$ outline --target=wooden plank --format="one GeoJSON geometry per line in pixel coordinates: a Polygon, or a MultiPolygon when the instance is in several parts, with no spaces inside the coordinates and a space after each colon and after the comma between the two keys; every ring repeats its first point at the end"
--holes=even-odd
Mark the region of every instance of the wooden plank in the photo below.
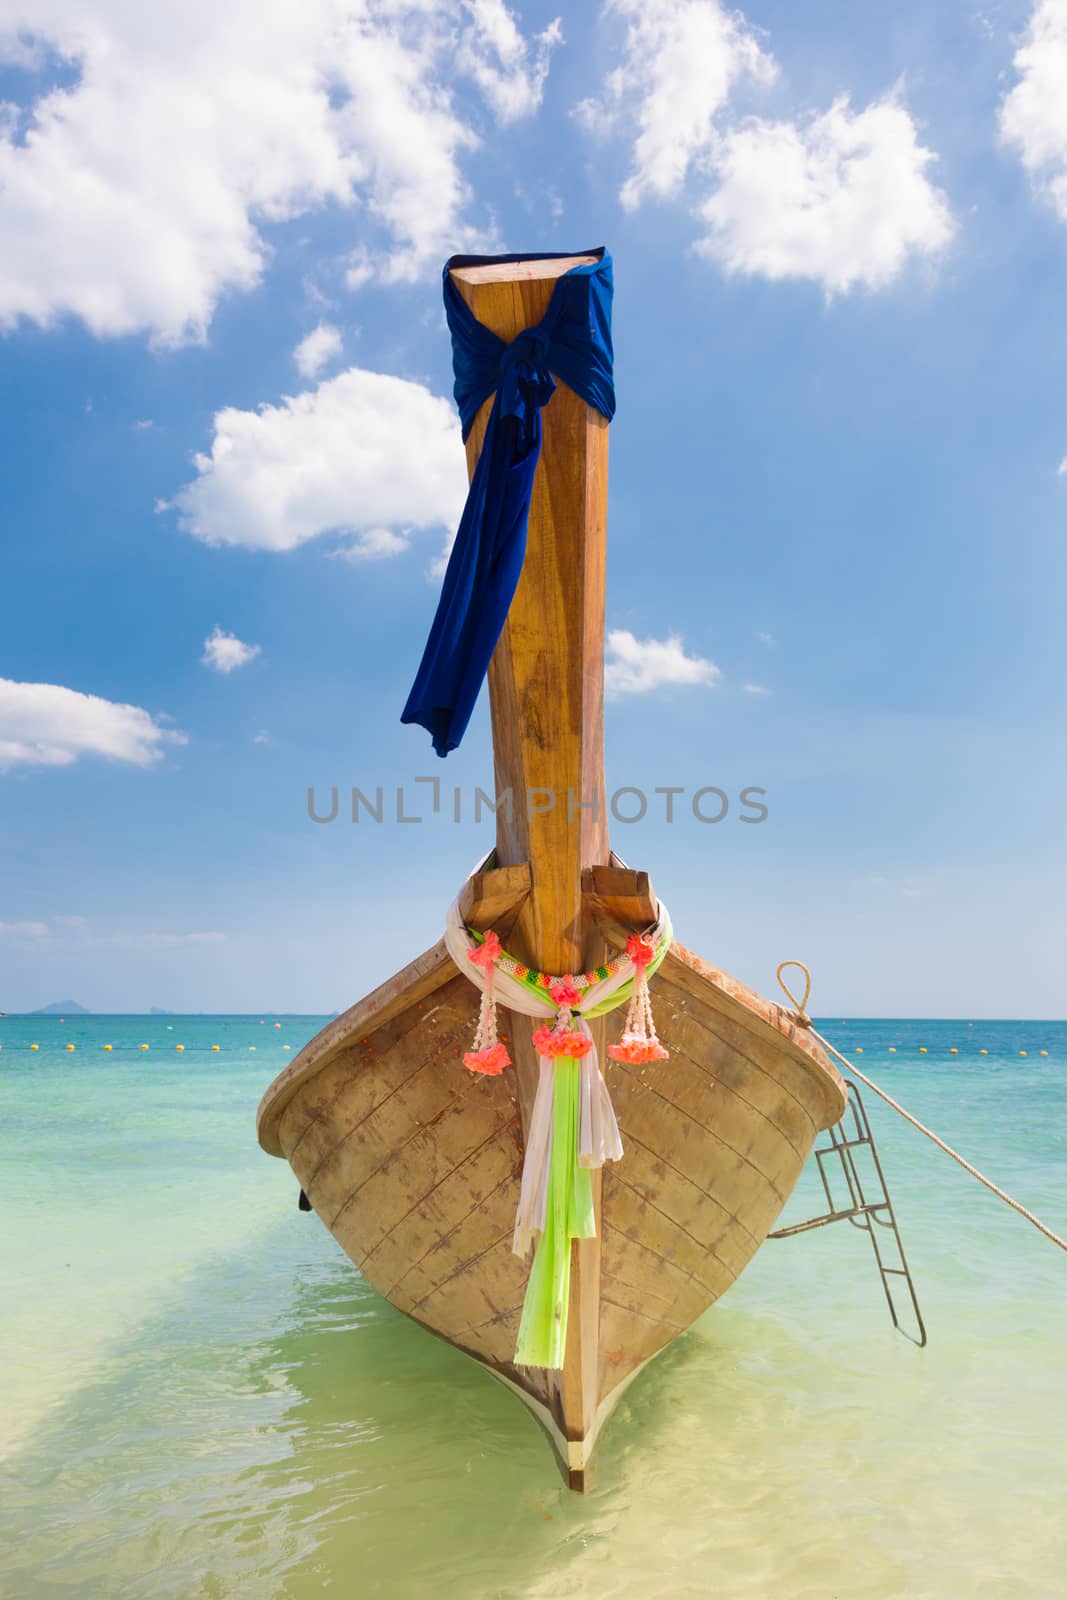
{"type": "Polygon", "coordinates": [[[418,1004],[332,1056],[328,1064],[307,1081],[305,1092],[296,1096],[283,1111],[278,1126],[278,1140],[291,1163],[304,1139],[318,1137],[314,1124],[331,1120],[335,1106],[347,1129],[384,1099],[410,1071],[410,1057],[416,1056],[421,1067],[432,1061],[453,1064],[459,1060],[474,1030],[480,997],[471,984],[457,974],[423,1003],[418,1004]]]}
{"type": "Polygon", "coordinates": [[[790,1057],[807,1081],[813,1111],[820,1130],[829,1127],[843,1115],[848,1100],[843,1078],[807,1029],[798,1024],[789,1012],[675,942],[660,970],[662,976],[739,1023],[753,1036],[765,1040],[790,1057]]]}
{"type": "MultiPolygon", "coordinates": [[[[416,1310],[423,1297],[460,1270],[464,1262],[500,1232],[501,1207],[493,1202],[499,1188],[518,1182],[522,1163],[511,1128],[504,1125],[496,1137],[479,1148],[461,1168],[453,1170],[443,1182],[430,1191],[400,1220],[365,1262],[365,1268],[374,1270],[388,1298],[405,1310],[416,1310]]],[[[514,1217],[504,1223],[513,1228],[514,1217]]]]}
{"type": "Polygon", "coordinates": [[[656,1007],[660,1036],[670,1050],[672,1063],[686,1062],[709,1077],[719,1095],[736,1097],[771,1120],[790,1144],[801,1161],[806,1159],[815,1129],[810,1111],[770,1069],[727,1038],[711,1041],[691,1013],[672,1014],[662,1001],[656,1007]]]}
{"type": "Polygon", "coordinates": [[[619,948],[623,948],[630,934],[644,931],[658,920],[659,908],[648,873],[612,865],[587,867],[582,873],[582,888],[589,915],[605,938],[619,948]]]}
{"type": "Polygon", "coordinates": [[[653,1203],[647,1192],[634,1187],[627,1175],[615,1164],[606,1171],[604,1209],[605,1223],[619,1239],[626,1238],[653,1250],[664,1260],[679,1267],[688,1277],[702,1284],[712,1300],[736,1278],[736,1269],[731,1269],[710,1244],[703,1243],[684,1228],[678,1218],[661,1207],[670,1200],[660,1192],[658,1204],[653,1203]]]}
{"type": "Polygon", "coordinates": [[[493,928],[502,941],[506,942],[521,908],[531,892],[532,876],[529,863],[524,862],[519,865],[495,868],[473,874],[461,893],[459,905],[460,914],[466,926],[480,932],[493,928]]]}
{"type": "Polygon", "coordinates": [[[435,990],[455,976],[455,967],[442,940],[330,1023],[304,1047],[290,1065],[272,1083],[262,1098],[257,1114],[257,1132],[260,1144],[267,1153],[279,1156],[283,1154],[278,1138],[278,1128],[283,1113],[299,1086],[317,1074],[339,1051],[397,1015],[423,1003],[435,990]]]}
{"type": "Polygon", "coordinates": [[[459,267],[452,269],[451,275],[457,283],[473,286],[524,281],[553,280],[576,266],[591,264],[597,260],[597,256],[588,254],[557,257],[542,257],[523,262],[495,261],[477,266],[459,267]]]}
{"type": "MultiPolygon", "coordinates": [[[[639,1077],[636,1071],[618,1064],[614,1076],[615,1081],[626,1080],[630,1091],[628,1116],[635,1120],[646,1143],[661,1151],[670,1151],[672,1166],[702,1185],[714,1185],[716,1191],[729,1190],[735,1214],[740,1211],[751,1195],[760,1194],[768,1187],[776,1189],[775,1179],[765,1169],[761,1151],[755,1159],[736,1148],[744,1142],[734,1121],[720,1129],[705,1128],[678,1110],[664,1094],[651,1073],[645,1078],[639,1077]]],[[[780,1202],[784,1203],[785,1195],[780,1193],[780,1202]]]]}
{"type": "MultiPolygon", "coordinates": [[[[519,957],[552,972],[580,971],[595,952],[584,949],[591,931],[582,924],[581,869],[609,861],[604,799],[602,718],[594,714],[602,695],[608,426],[606,420],[561,383],[543,412],[543,446],[532,494],[525,563],[489,673],[497,796],[511,791],[512,805],[497,812],[497,866],[530,864],[534,888],[519,915],[512,946],[519,957]]],[[[463,268],[453,276],[478,320],[507,341],[541,320],[565,262],[545,261],[542,276],[534,277],[531,262],[509,270],[506,279],[463,268]]],[[[468,470],[476,466],[492,401],[485,402],[467,440],[468,470]]]]}
{"type": "MultiPolygon", "coordinates": [[[[508,945],[519,958],[551,973],[577,972],[604,959],[604,942],[582,897],[582,870],[610,861],[605,810],[602,714],[608,439],[608,422],[561,383],[544,411],[541,460],[534,480],[524,567],[489,673],[496,794],[512,796],[512,805],[497,810],[496,863],[503,867],[529,862],[533,885],[519,912],[508,945]]],[[[566,1438],[582,1438],[596,1413],[599,1329],[600,1238],[574,1242],[566,1362],[548,1402],[566,1438]]],[[[589,257],[508,265],[508,270],[460,269],[453,276],[478,320],[507,342],[543,319],[557,276],[589,257]]],[[[491,401],[478,415],[467,442],[468,469],[473,474],[481,449],[491,401]]],[[[528,1116],[530,1089],[529,1062],[522,1063],[524,1115],[528,1116]]]]}
{"type": "Polygon", "coordinates": [[[671,1106],[679,1114],[678,1137],[684,1141],[687,1128],[691,1137],[708,1140],[708,1157],[721,1169],[721,1147],[756,1171],[781,1194],[783,1203],[795,1182],[803,1162],[792,1144],[772,1120],[739,1096],[722,1093],[714,1077],[678,1055],[657,1072],[654,1067],[639,1076],[639,1068],[622,1068],[641,1083],[643,1090],[671,1106]]]}
{"type": "Polygon", "coordinates": [[[618,1173],[653,1205],[675,1220],[688,1233],[714,1251],[727,1267],[736,1274],[740,1273],[761,1241],[732,1208],[730,1199],[674,1167],[668,1157],[642,1140],[639,1133],[629,1128],[623,1130],[625,1154],[618,1173]]]}

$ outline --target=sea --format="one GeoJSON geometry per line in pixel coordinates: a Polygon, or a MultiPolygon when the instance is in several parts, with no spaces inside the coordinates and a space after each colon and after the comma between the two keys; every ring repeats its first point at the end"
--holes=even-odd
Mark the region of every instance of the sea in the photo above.
{"type": "MultiPolygon", "coordinates": [[[[605,1430],[593,1489],[580,1497],[563,1488],[550,1447],[523,1406],[475,1365],[404,1318],[364,1283],[315,1216],[301,1213],[292,1171],[257,1148],[254,1111],[266,1085],[326,1019],[312,1016],[94,1016],[0,1018],[0,1594],[13,1600],[303,1600],[328,1594],[396,1600],[645,1600],[661,1596],[748,1600],[1060,1600],[1067,1595],[1067,1257],[868,1092],[863,1095],[929,1337],[921,1350],[893,1328],[868,1238],[848,1220],[765,1244],[732,1290],[634,1381],[605,1430]]],[[[1067,1235],[1067,1023],[825,1019],[819,1027],[849,1059],[1061,1234],[1067,1235]]],[[[827,1209],[814,1163],[809,1163],[781,1223],[800,1222],[827,1209]]]]}

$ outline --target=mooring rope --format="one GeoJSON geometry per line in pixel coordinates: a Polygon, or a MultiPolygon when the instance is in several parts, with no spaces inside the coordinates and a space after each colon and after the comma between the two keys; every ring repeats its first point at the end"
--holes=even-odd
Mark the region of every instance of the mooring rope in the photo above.
{"type": "Polygon", "coordinates": [[[815,1028],[805,1009],[811,990],[811,973],[803,962],[791,960],[780,963],[777,972],[778,983],[793,1004],[795,1020],[811,1032],[812,1036],[851,1074],[859,1079],[895,1111],[1001,1200],[1030,1223],[1042,1234],[1067,1253],[1067,1241],[1058,1235],[1029,1210],[986,1176],[856,1067],[852,1062],[833,1047],[815,1028]],[[788,967],[797,967],[804,973],[805,991],[799,1002],[782,977],[782,971],[788,967]]]}

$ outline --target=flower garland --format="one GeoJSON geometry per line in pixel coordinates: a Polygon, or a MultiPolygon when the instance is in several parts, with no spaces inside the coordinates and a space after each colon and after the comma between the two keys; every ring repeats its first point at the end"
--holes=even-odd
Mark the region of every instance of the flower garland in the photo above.
{"type": "Polygon", "coordinates": [[[495,968],[501,954],[501,946],[497,935],[490,931],[481,945],[468,953],[468,959],[485,973],[477,1030],[471,1050],[464,1053],[463,1060],[469,1070],[489,1076],[499,1076],[505,1067],[511,1064],[505,1045],[499,1040],[494,995],[494,978],[495,968]]]}
{"type": "Polygon", "coordinates": [[[553,975],[523,964],[504,950],[494,930],[482,934],[466,928],[459,914],[457,901],[449,911],[444,939],[457,965],[483,991],[475,1039],[463,1059],[469,1070],[496,1076],[511,1062],[505,1046],[500,1042],[495,1014],[497,1004],[536,1018],[552,1018],[552,1026],[539,1028],[534,1037],[539,1053],[555,1058],[566,1055],[570,1047],[578,1060],[589,1048],[575,1025],[576,1017],[595,1018],[630,1002],[621,1042],[608,1048],[613,1058],[627,1063],[669,1059],[656,1034],[647,980],[663,961],[672,939],[669,917],[661,906],[660,921],[645,933],[628,936],[626,948],[605,963],[580,974],[553,975]]]}
{"type": "Polygon", "coordinates": [[[667,955],[673,937],[669,916],[661,904],[659,922],[645,933],[629,936],[625,950],[604,964],[580,974],[549,975],[520,962],[503,949],[494,930],[478,935],[464,925],[456,898],[446,919],[445,942],[456,964],[482,991],[476,1039],[462,1058],[469,1071],[497,1077],[511,1061],[497,1031],[496,1004],[539,1020],[532,1039],[539,1056],[539,1079],[528,1129],[512,1250],[522,1257],[536,1240],[514,1358],[516,1364],[559,1369],[564,1363],[570,1290],[571,1240],[596,1235],[590,1172],[623,1155],[617,1122],[587,1020],[628,1004],[622,1039],[608,1051],[618,1062],[642,1063],[669,1059],[655,1032],[648,981],[667,955]]]}
{"type": "Polygon", "coordinates": [[[609,1054],[617,1061],[639,1064],[669,1059],[669,1053],[662,1045],[657,1037],[652,1011],[646,970],[655,958],[655,948],[651,940],[641,935],[631,935],[627,942],[627,954],[635,966],[635,979],[621,1041],[609,1047],[609,1054]]]}

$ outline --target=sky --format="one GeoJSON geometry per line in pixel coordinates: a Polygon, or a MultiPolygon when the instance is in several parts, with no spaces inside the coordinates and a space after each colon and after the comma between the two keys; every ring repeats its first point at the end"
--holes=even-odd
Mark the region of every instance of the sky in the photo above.
{"type": "Polygon", "coordinates": [[[786,957],[811,966],[815,1015],[1067,1017],[1063,803],[1067,482],[1067,0],[959,6],[754,3],[734,12],[710,0],[255,0],[143,7],[128,0],[0,0],[0,1010],[74,998],[94,1011],[331,1011],[345,1007],[437,940],[450,898],[492,838],[470,801],[493,771],[484,693],[461,749],[440,763],[421,729],[399,725],[466,487],[439,273],[452,252],[611,250],[615,263],[616,418],[612,425],[607,608],[607,788],[640,785],[651,798],[641,822],[611,824],[614,848],[651,874],[683,943],[766,994],[786,957]],[[386,794],[383,823],[347,821],[351,787],[386,794]],[[721,823],[698,821],[690,796],[714,785],[730,802],[721,823]],[[739,794],[762,788],[767,820],[745,824],[739,794]],[[308,818],[308,787],[325,813],[333,785],[342,797],[334,823],[308,818]],[[421,775],[441,778],[446,802],[434,817],[421,775]],[[657,786],[684,789],[671,823],[657,786]],[[395,821],[397,787],[422,823],[395,821]]]}

